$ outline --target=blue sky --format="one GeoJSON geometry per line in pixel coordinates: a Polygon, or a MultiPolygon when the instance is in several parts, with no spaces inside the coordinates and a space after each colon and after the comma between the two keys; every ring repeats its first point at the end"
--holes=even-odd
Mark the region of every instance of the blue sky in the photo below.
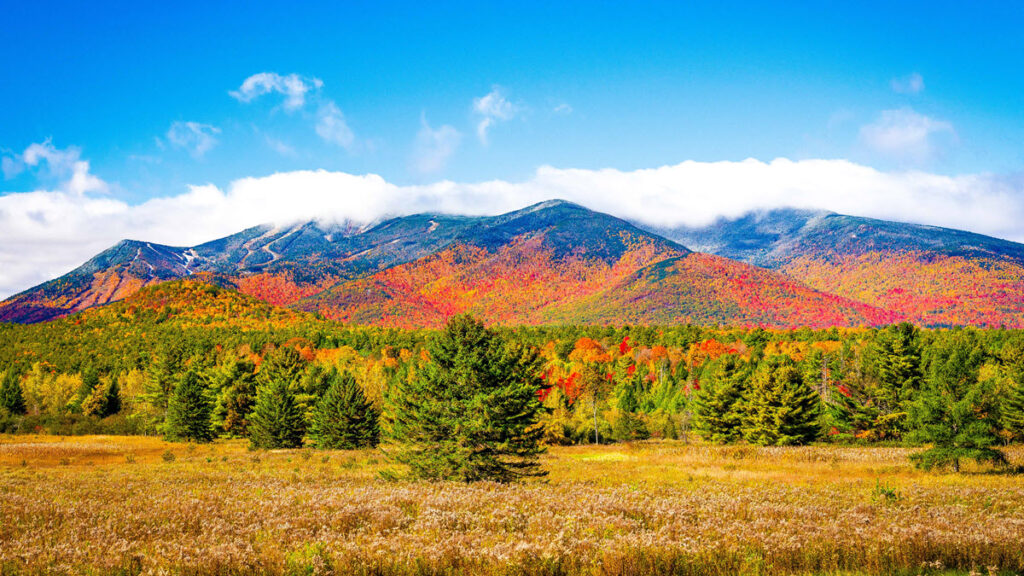
{"type": "MultiPolygon", "coordinates": [[[[0,294],[72,266],[116,235],[151,233],[159,241],[187,243],[252,221],[224,219],[223,225],[184,230],[181,221],[140,224],[135,208],[155,199],[195,207],[194,187],[210,185],[227,198],[242,180],[321,169],[332,174],[377,175],[389,185],[403,187],[372,211],[340,206],[336,217],[374,217],[403,210],[403,193],[421,199],[409,205],[483,211],[506,207],[505,202],[452,203],[436,182],[459,182],[455,197],[509,194],[510,187],[474,188],[472,183],[507,182],[522,199],[567,192],[570,177],[585,183],[606,168],[632,177],[686,162],[794,161],[822,192],[804,204],[883,217],[948,225],[1024,239],[1024,228],[1007,222],[1024,212],[1024,41],[1024,4],[1016,2],[763,2],[524,2],[510,3],[380,2],[304,2],[291,4],[55,2],[5,2],[0,30],[0,155],[3,159],[0,216],[9,233],[0,233],[0,252],[42,245],[58,227],[76,231],[60,248],[67,257],[14,281],[0,276],[0,294]],[[831,188],[845,164],[864,169],[865,202],[843,203],[859,189],[831,188]],[[933,194],[1001,212],[1000,218],[937,201],[935,211],[917,209],[933,194]],[[73,224],[61,219],[75,210],[87,214],[73,224]],[[835,160],[831,172],[806,161],[835,160]],[[540,174],[546,166],[568,171],[558,177],[540,174]],[[116,211],[120,225],[96,218],[116,211]],[[903,197],[887,208],[884,198],[903,197]]],[[[657,179],[642,196],[725,196],[691,170],[685,179],[657,179]]],[[[756,196],[732,189],[739,208],[763,206],[756,196]]],[[[643,219],[640,194],[619,210],[643,219]]],[[[780,185],[771,202],[783,202],[788,184],[780,185]]],[[[696,209],[705,219],[729,210],[696,209]]],[[[773,165],[772,174],[791,172],[785,163],[773,165]]],[[[266,193],[287,199],[290,187],[266,193]]],[[[615,193],[608,179],[594,186],[615,193]]]]}

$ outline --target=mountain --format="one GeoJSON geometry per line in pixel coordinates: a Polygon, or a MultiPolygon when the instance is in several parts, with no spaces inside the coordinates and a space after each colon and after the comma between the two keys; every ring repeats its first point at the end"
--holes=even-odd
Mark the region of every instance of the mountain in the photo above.
{"type": "Polygon", "coordinates": [[[878,325],[908,319],[924,324],[1024,325],[1024,245],[959,231],[799,210],[761,212],[699,228],[654,230],[556,199],[498,216],[481,217],[423,214],[394,218],[371,224],[305,222],[287,226],[261,226],[194,247],[175,247],[125,240],[70,273],[0,302],[0,321],[37,322],[120,300],[148,286],[182,278],[198,278],[267,302],[345,322],[404,327],[438,327],[453,313],[470,312],[494,324],[578,323],[619,324],[695,323],[777,327],[878,325]]]}
{"type": "Polygon", "coordinates": [[[881,308],[922,325],[1024,326],[1024,245],[959,230],[813,211],[782,209],[751,213],[735,219],[722,219],[706,227],[665,229],[656,231],[693,248],[778,271],[815,289],[881,308]]]}

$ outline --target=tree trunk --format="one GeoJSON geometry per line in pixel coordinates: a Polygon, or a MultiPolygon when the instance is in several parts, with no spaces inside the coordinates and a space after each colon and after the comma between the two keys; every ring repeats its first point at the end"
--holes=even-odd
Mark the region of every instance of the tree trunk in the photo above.
{"type": "Polygon", "coordinates": [[[959,473],[960,471],[960,467],[959,458],[954,458],[953,461],[953,468],[955,473],[959,473]]]}
{"type": "Polygon", "coordinates": [[[599,444],[598,418],[597,417],[597,399],[595,394],[593,405],[593,412],[595,432],[595,444],[599,444]]]}

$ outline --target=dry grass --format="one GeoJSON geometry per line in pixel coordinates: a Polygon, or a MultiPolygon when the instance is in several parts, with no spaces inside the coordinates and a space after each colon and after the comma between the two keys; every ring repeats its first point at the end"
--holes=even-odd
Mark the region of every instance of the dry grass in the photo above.
{"type": "MultiPolygon", "coordinates": [[[[241,441],[191,447],[150,438],[96,437],[66,438],[0,436],[0,573],[186,573],[545,574],[922,574],[945,570],[1015,573],[1024,569],[1024,481],[1018,476],[988,473],[924,474],[907,466],[905,449],[813,447],[780,449],[649,443],[603,447],[556,448],[545,458],[549,481],[516,486],[385,482],[376,473],[387,466],[379,452],[248,452],[241,441]]],[[[1016,464],[1024,463],[1024,450],[1015,447],[1009,455],[1016,464]]]]}

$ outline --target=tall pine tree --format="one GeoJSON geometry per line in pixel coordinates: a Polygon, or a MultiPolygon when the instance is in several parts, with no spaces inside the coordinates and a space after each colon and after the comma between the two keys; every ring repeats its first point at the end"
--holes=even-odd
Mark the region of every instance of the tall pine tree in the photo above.
{"type": "Polygon", "coordinates": [[[789,361],[775,357],[761,363],[756,372],[745,395],[744,404],[746,411],[743,427],[743,436],[749,443],[761,445],[798,445],[808,443],[816,439],[820,431],[818,419],[821,411],[821,400],[819,394],[806,383],[801,372],[789,361]]]}
{"type": "Polygon", "coordinates": [[[1024,337],[1018,335],[1004,345],[1000,355],[1004,370],[1009,382],[1009,386],[1005,393],[1006,397],[1001,408],[1002,425],[1012,438],[1024,439],[1024,337]]]}
{"type": "Polygon", "coordinates": [[[303,416],[288,382],[284,379],[265,381],[258,387],[255,405],[249,419],[248,428],[249,438],[253,447],[266,449],[297,448],[302,446],[304,434],[304,421],[303,416]]]}
{"type": "Polygon", "coordinates": [[[744,412],[742,402],[746,382],[750,375],[749,364],[741,360],[735,354],[726,354],[711,362],[704,370],[704,375],[699,384],[699,389],[693,392],[692,405],[695,430],[703,439],[718,443],[730,443],[740,440],[744,412]]]}
{"type": "Polygon", "coordinates": [[[183,374],[168,401],[165,430],[167,438],[174,441],[185,441],[206,442],[211,441],[214,437],[211,421],[212,406],[203,379],[192,369],[183,374]]]}
{"type": "Polygon", "coordinates": [[[19,376],[13,367],[9,367],[4,374],[0,388],[0,413],[6,412],[11,415],[22,415],[26,413],[26,404],[24,398],[19,376]]]}
{"type": "Polygon", "coordinates": [[[317,447],[324,449],[353,449],[377,446],[379,439],[379,415],[377,410],[367,399],[362,389],[351,374],[333,371],[328,375],[329,385],[327,390],[313,409],[310,436],[317,447]]]}
{"type": "Polygon", "coordinates": [[[541,410],[538,394],[541,360],[534,350],[515,343],[508,343],[468,315],[452,317],[443,331],[429,342],[430,361],[412,380],[404,383],[390,397],[389,432],[396,445],[393,454],[396,460],[409,466],[413,474],[421,478],[472,481],[490,480],[504,482],[543,474],[537,458],[543,451],[540,441],[544,432],[538,422],[541,410]]]}
{"type": "Polygon", "coordinates": [[[985,359],[984,352],[973,332],[957,331],[946,336],[932,346],[928,366],[928,376],[924,387],[910,407],[911,438],[917,441],[932,444],[929,449],[911,456],[912,461],[919,467],[925,469],[948,466],[958,473],[963,459],[1002,464],[1006,462],[1005,454],[993,447],[997,442],[998,411],[992,382],[979,380],[980,369],[985,359]]]}

